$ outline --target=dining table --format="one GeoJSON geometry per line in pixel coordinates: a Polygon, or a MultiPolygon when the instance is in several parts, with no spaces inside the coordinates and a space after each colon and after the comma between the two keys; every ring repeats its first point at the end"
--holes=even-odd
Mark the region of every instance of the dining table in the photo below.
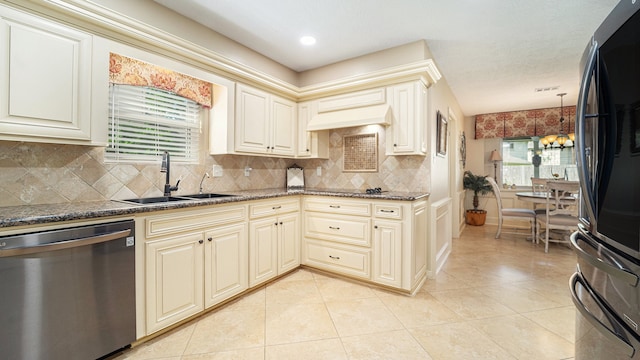
{"type": "MultiPolygon", "coordinates": [[[[536,192],[532,191],[527,192],[518,192],[515,194],[518,199],[523,201],[530,202],[537,204],[546,204],[549,193],[545,191],[536,192]]],[[[564,196],[560,198],[560,203],[564,205],[574,205],[578,200],[578,194],[571,194],[573,195],[564,196]]],[[[549,197],[553,201],[553,195],[549,197]]]]}

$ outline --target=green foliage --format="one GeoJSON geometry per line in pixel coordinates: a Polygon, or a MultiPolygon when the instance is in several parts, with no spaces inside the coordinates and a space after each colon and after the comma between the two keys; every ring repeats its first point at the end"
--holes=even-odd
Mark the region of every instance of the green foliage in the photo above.
{"type": "Polygon", "coordinates": [[[474,196],[483,195],[492,192],[492,188],[489,182],[486,180],[487,176],[483,176],[475,175],[469,171],[465,171],[463,181],[463,185],[464,189],[472,190],[474,192],[474,196]]]}
{"type": "Polygon", "coordinates": [[[483,195],[493,191],[491,185],[486,178],[488,176],[483,176],[475,175],[469,171],[464,171],[463,184],[464,189],[472,190],[474,193],[473,203],[474,209],[477,210],[479,202],[478,199],[478,195],[483,195]]]}

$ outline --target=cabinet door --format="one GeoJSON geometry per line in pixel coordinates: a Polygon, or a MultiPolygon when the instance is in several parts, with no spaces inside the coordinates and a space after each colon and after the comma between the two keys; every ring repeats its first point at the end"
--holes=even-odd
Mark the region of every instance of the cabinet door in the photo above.
{"type": "Polygon", "coordinates": [[[295,156],[296,150],[296,134],[297,124],[296,103],[276,96],[272,96],[271,101],[271,114],[272,136],[270,144],[270,150],[273,154],[291,156],[295,156]]]}
{"type": "Polygon", "coordinates": [[[307,130],[307,124],[318,112],[318,101],[309,101],[298,104],[298,116],[297,121],[298,131],[297,129],[298,137],[296,149],[297,149],[296,155],[297,157],[328,158],[329,140],[329,130],[309,132],[307,130]]]}
{"type": "Polygon", "coordinates": [[[236,121],[235,125],[236,151],[244,152],[265,153],[269,151],[271,146],[270,141],[271,132],[269,104],[270,95],[266,92],[242,84],[238,84],[236,90],[236,121]]]}
{"type": "Polygon", "coordinates": [[[249,286],[253,287],[276,276],[278,272],[278,267],[277,260],[278,256],[277,249],[278,245],[276,219],[274,216],[266,219],[250,221],[249,248],[249,286]]]}
{"type": "Polygon", "coordinates": [[[43,142],[47,138],[70,139],[66,142],[85,143],[91,140],[91,113],[90,109],[91,97],[91,49],[92,39],[90,35],[45,19],[0,7],[0,59],[0,71],[3,84],[0,88],[0,134],[43,142]]]}
{"type": "Polygon", "coordinates": [[[394,121],[390,129],[392,134],[391,140],[387,145],[387,151],[388,155],[413,154],[425,155],[426,151],[426,138],[423,130],[426,128],[426,114],[425,110],[426,102],[426,88],[421,82],[412,82],[392,86],[389,89],[389,95],[392,106],[394,121]]]}
{"type": "Polygon", "coordinates": [[[402,226],[400,222],[375,220],[374,224],[373,275],[373,281],[383,284],[396,287],[401,287],[402,283],[401,273],[402,269],[402,226]]]}
{"type": "Polygon", "coordinates": [[[312,136],[311,132],[306,131],[307,123],[311,120],[312,114],[312,110],[311,108],[312,102],[298,103],[298,131],[297,154],[296,152],[297,157],[311,157],[312,136]]]}
{"type": "Polygon", "coordinates": [[[175,236],[145,243],[146,275],[146,283],[147,333],[152,333],[197,313],[203,310],[203,233],[199,232],[175,236]]]}
{"type": "Polygon", "coordinates": [[[205,233],[205,240],[204,277],[205,307],[210,307],[243,291],[248,288],[248,241],[246,223],[220,227],[205,233]]]}
{"type": "Polygon", "coordinates": [[[300,263],[300,252],[299,248],[300,238],[300,215],[296,213],[293,214],[278,217],[278,235],[279,239],[278,250],[279,255],[278,258],[278,275],[298,267],[300,263]]]}

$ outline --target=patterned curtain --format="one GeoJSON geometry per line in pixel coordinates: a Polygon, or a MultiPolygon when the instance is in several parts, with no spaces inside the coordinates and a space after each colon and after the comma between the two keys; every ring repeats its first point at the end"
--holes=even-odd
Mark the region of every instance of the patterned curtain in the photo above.
{"type": "Polygon", "coordinates": [[[109,79],[110,83],[152,87],[172,92],[183,97],[194,101],[207,108],[211,108],[212,104],[212,84],[205,81],[151,64],[117,54],[110,53],[109,79]]]}
{"type": "MultiPolygon", "coordinates": [[[[520,137],[543,136],[550,134],[557,134],[561,131],[559,117],[560,119],[560,107],[552,108],[538,109],[476,115],[475,128],[475,139],[492,138],[507,138],[520,137]]],[[[562,132],[568,134],[575,131],[575,124],[576,106],[566,106],[563,109],[565,119],[562,125],[562,132]]]]}

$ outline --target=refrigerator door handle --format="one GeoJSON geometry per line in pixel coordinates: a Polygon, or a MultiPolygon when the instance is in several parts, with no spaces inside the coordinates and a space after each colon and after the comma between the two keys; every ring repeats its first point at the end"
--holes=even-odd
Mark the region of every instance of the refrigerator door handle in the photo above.
{"type": "Polygon", "coordinates": [[[588,322],[601,334],[609,340],[616,346],[621,348],[626,355],[630,358],[632,358],[635,352],[634,348],[610,329],[593,315],[580,300],[575,288],[576,285],[579,281],[581,284],[588,293],[596,302],[603,312],[606,311],[588,287],[582,282],[578,273],[574,273],[570,280],[570,289],[573,302],[577,309],[588,322]]]}
{"type": "Polygon", "coordinates": [[[630,286],[637,287],[639,280],[637,275],[606,263],[602,259],[594,257],[582,248],[578,243],[577,237],[580,233],[574,232],[570,237],[571,244],[578,256],[593,266],[612,276],[620,279],[624,281],[630,286]]]}
{"type": "MultiPolygon", "coordinates": [[[[595,202],[593,190],[594,179],[592,179],[590,174],[585,146],[585,119],[592,116],[586,114],[589,91],[591,84],[592,77],[591,75],[596,66],[598,43],[593,39],[586,61],[579,90],[577,105],[576,123],[575,127],[576,133],[576,160],[582,193],[581,196],[588,212],[588,216],[591,221],[595,219],[595,202]]],[[[592,173],[597,174],[594,170],[592,173]]]]}

